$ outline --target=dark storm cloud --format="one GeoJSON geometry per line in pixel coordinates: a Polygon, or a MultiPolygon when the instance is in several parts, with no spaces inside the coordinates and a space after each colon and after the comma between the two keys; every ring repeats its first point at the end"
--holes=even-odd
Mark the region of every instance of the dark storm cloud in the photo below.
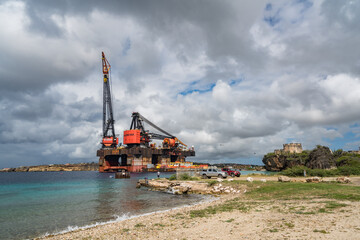
{"type": "MultiPolygon", "coordinates": [[[[150,120],[196,148],[198,160],[237,159],[263,153],[278,148],[289,139],[303,141],[308,146],[325,143],[322,136],[332,138],[341,136],[348,128],[339,126],[356,123],[360,112],[356,104],[359,100],[360,49],[356,47],[360,41],[359,16],[359,3],[351,1],[179,1],[175,0],[143,1],[66,1],[32,0],[26,1],[1,1],[0,6],[0,16],[7,19],[7,23],[0,22],[0,149],[4,153],[11,142],[23,146],[19,154],[23,156],[28,152],[30,161],[37,163],[44,159],[59,161],[70,158],[74,161],[94,158],[100,140],[102,113],[102,84],[100,52],[104,51],[112,66],[113,100],[117,134],[130,127],[131,111],[139,111],[150,120]]],[[[17,165],[31,165],[22,163],[17,156],[17,165]]]]}

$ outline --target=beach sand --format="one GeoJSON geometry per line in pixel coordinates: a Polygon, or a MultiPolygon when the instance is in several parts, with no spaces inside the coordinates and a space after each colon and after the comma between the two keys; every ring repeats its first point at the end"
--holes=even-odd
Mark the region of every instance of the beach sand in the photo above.
{"type": "Polygon", "coordinates": [[[59,235],[46,237],[46,239],[169,239],[189,240],[194,239],[360,239],[360,203],[349,201],[335,201],[344,205],[344,206],[328,210],[324,207],[332,200],[321,199],[301,200],[252,201],[245,198],[243,193],[239,194],[223,195],[219,198],[211,202],[207,202],[194,206],[190,206],[133,218],[114,223],[107,224],[87,229],[79,230],[59,235]],[[240,202],[249,208],[245,210],[221,211],[214,214],[209,214],[204,217],[195,217],[190,215],[190,211],[204,209],[210,206],[216,206],[232,200],[240,202]],[[324,208],[324,212],[318,211],[324,208]]]}

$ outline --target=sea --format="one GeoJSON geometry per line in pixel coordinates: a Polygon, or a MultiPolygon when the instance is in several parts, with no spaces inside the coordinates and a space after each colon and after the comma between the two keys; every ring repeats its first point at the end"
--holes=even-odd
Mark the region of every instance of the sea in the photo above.
{"type": "MultiPolygon", "coordinates": [[[[174,195],[169,193],[150,191],[145,188],[136,188],[136,184],[139,179],[148,179],[157,178],[156,173],[132,173],[130,179],[115,179],[113,173],[101,173],[93,171],[81,171],[79,172],[20,172],[0,173],[0,239],[27,239],[71,231],[81,228],[87,228],[108,223],[115,222],[134,217],[160,211],[164,211],[183,206],[192,205],[205,201],[211,201],[213,197],[201,195],[174,195]]],[[[174,173],[161,173],[161,177],[169,177],[174,173]]],[[[255,173],[251,171],[243,171],[241,175],[255,173]]]]}

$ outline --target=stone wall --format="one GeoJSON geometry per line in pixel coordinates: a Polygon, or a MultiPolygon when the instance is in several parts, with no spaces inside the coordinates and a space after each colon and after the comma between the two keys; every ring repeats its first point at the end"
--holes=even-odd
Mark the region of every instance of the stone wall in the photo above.
{"type": "Polygon", "coordinates": [[[289,143],[287,144],[283,144],[283,151],[287,153],[302,153],[302,147],[301,143],[289,143]]]}

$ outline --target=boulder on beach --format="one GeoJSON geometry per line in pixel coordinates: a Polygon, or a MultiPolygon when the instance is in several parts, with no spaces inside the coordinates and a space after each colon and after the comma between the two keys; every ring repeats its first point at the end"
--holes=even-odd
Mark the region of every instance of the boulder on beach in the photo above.
{"type": "Polygon", "coordinates": [[[279,182],[290,182],[291,180],[292,179],[286,176],[279,176],[278,179],[279,182]]]}

